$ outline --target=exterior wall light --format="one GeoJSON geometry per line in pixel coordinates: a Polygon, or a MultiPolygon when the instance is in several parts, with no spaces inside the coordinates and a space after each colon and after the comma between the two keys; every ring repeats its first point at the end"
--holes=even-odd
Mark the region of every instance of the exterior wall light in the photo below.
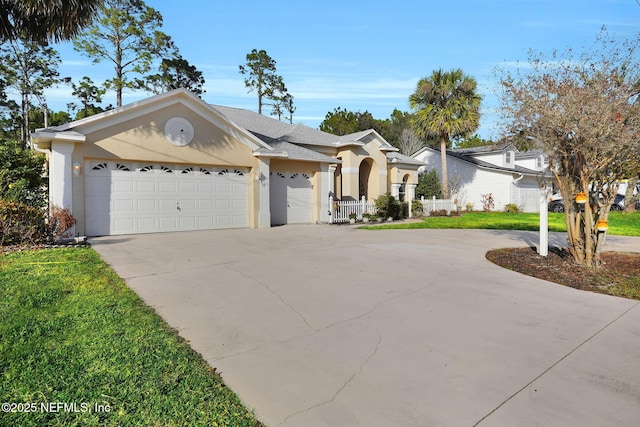
{"type": "Polygon", "coordinates": [[[596,227],[597,231],[603,231],[603,232],[608,230],[608,221],[604,220],[598,220],[596,224],[596,227]]]}
{"type": "Polygon", "coordinates": [[[80,175],[81,169],[81,164],[77,162],[75,162],[72,169],[73,171],[73,175],[77,177],[80,175]]]}
{"type": "Polygon", "coordinates": [[[584,204],[586,203],[588,199],[587,195],[583,192],[579,192],[576,196],[575,201],[579,204],[584,204]]]}

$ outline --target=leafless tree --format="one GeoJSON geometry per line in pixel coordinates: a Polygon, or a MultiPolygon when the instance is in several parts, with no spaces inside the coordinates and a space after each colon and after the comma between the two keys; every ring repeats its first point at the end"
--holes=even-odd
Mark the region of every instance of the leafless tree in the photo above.
{"type": "Polygon", "coordinates": [[[594,47],[577,54],[571,50],[545,55],[531,51],[528,66],[511,71],[501,70],[502,106],[506,133],[521,147],[538,146],[549,156],[549,165],[564,199],[569,249],[577,264],[591,267],[600,265],[600,252],[605,233],[600,230],[605,227],[611,205],[617,192],[619,180],[629,177],[631,165],[629,159],[637,159],[640,154],[640,104],[637,99],[640,89],[639,38],[620,40],[610,37],[604,28],[597,38],[594,47]],[[588,196],[587,204],[581,205],[574,201],[580,192],[588,196]]]}
{"type": "Polygon", "coordinates": [[[401,153],[405,155],[410,156],[416,152],[424,146],[424,142],[409,128],[403,130],[401,135],[398,141],[398,147],[401,153]]]}

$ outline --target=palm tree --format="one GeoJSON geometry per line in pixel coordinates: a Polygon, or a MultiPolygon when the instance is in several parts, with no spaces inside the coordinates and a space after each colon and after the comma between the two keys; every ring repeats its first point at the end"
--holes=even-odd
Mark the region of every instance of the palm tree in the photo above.
{"type": "Polygon", "coordinates": [[[442,170],[442,185],[444,198],[449,198],[446,157],[446,150],[452,139],[460,137],[468,137],[477,130],[479,124],[481,96],[476,93],[477,83],[474,78],[463,74],[462,69],[457,69],[446,72],[441,69],[433,72],[430,77],[421,79],[417,84],[416,90],[409,98],[410,107],[416,111],[413,120],[413,126],[417,135],[423,139],[437,138],[440,143],[442,170]]]}
{"type": "Polygon", "coordinates": [[[0,0],[0,43],[9,40],[15,40],[19,38],[25,38],[31,41],[43,43],[50,41],[56,42],[71,39],[77,35],[81,29],[90,24],[99,9],[103,5],[103,0],[78,0],[70,1],[48,0],[0,0]]]}

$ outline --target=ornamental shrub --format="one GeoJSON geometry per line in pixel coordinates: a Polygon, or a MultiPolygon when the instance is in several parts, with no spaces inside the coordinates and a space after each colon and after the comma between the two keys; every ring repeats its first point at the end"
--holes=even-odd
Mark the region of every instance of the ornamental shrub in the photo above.
{"type": "Polygon", "coordinates": [[[48,218],[46,231],[47,233],[45,237],[47,241],[56,241],[62,238],[67,238],[71,236],[70,231],[73,226],[77,223],[77,220],[67,208],[61,208],[57,206],[53,206],[51,210],[48,218]]]}
{"type": "Polygon", "coordinates": [[[9,201],[0,199],[0,245],[10,245],[33,244],[39,243],[43,241],[46,234],[45,215],[42,209],[15,201],[9,201]]]}
{"type": "Polygon", "coordinates": [[[47,197],[47,181],[44,172],[45,159],[43,155],[36,153],[31,150],[23,150],[18,143],[10,141],[0,141],[0,199],[7,201],[12,201],[31,206],[42,208],[46,207],[47,197]]]}
{"type": "Polygon", "coordinates": [[[520,209],[517,204],[513,203],[510,203],[505,205],[505,212],[510,213],[516,213],[520,212],[520,209]]]}
{"type": "Polygon", "coordinates": [[[423,173],[419,176],[418,183],[415,191],[416,197],[418,199],[422,197],[427,198],[433,198],[434,195],[437,199],[441,199],[443,197],[441,184],[440,179],[435,169],[431,169],[431,171],[423,173]]]}
{"type": "Polygon", "coordinates": [[[391,217],[398,220],[400,213],[400,203],[389,193],[385,194],[381,195],[375,200],[375,205],[377,209],[377,213],[378,217],[382,218],[386,218],[391,217]]]}
{"type": "Polygon", "coordinates": [[[68,209],[55,206],[51,209],[48,219],[43,209],[19,202],[0,199],[0,246],[17,245],[32,245],[46,243],[52,243],[64,237],[70,237],[69,231],[76,224],[77,220],[68,209]]]}
{"type": "Polygon", "coordinates": [[[421,201],[417,199],[415,199],[412,204],[412,216],[415,217],[419,218],[423,216],[424,214],[424,207],[421,201]]]}

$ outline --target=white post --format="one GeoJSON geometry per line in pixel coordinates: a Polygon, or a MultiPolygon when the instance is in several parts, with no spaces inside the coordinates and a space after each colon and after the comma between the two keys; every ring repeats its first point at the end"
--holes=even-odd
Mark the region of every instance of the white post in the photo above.
{"type": "Polygon", "coordinates": [[[415,184],[408,184],[408,190],[407,188],[409,201],[408,202],[408,217],[412,219],[412,207],[413,201],[415,198],[415,189],[417,185],[415,184]]]}
{"type": "Polygon", "coordinates": [[[332,196],[330,194],[329,199],[329,207],[330,211],[329,216],[329,221],[330,223],[334,223],[335,212],[334,205],[334,200],[332,196]]]}
{"type": "Polygon", "coordinates": [[[363,195],[361,199],[361,211],[360,218],[358,219],[362,219],[362,214],[366,213],[366,199],[364,195],[363,195]]]}
{"type": "Polygon", "coordinates": [[[267,228],[271,227],[270,204],[270,158],[258,157],[258,166],[255,178],[258,188],[259,196],[258,219],[258,228],[267,228]]]}
{"type": "Polygon", "coordinates": [[[51,206],[56,206],[73,210],[73,201],[72,199],[73,193],[72,185],[73,179],[72,155],[74,148],[74,142],[53,142],[51,149],[49,175],[49,184],[50,202],[51,206]]]}
{"type": "Polygon", "coordinates": [[[548,218],[547,195],[546,186],[541,188],[540,195],[540,233],[539,254],[546,257],[548,254],[548,218]]]}

